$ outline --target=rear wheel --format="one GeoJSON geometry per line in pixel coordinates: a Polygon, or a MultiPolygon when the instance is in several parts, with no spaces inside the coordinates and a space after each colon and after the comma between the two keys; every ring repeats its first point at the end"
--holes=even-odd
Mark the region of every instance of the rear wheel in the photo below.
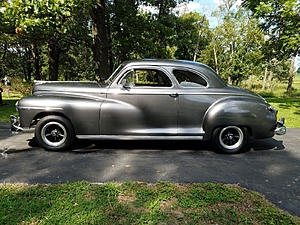
{"type": "Polygon", "coordinates": [[[38,144],[42,147],[48,150],[57,151],[61,151],[66,149],[73,143],[75,135],[74,136],[74,131],[72,125],[69,120],[59,116],[47,116],[43,118],[37,123],[37,125],[35,131],[35,137],[38,144]]]}
{"type": "Polygon", "coordinates": [[[225,126],[227,127],[223,127],[215,129],[213,133],[213,141],[215,145],[218,149],[219,150],[224,153],[236,153],[242,150],[245,146],[248,140],[248,132],[247,128],[244,128],[236,126],[225,126]]]}

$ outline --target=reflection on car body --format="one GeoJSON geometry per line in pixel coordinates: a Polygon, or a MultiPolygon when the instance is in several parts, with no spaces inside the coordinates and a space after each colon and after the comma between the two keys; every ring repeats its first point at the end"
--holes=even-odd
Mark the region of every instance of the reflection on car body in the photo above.
{"type": "Polygon", "coordinates": [[[35,126],[35,136],[39,144],[43,147],[50,150],[62,150],[68,148],[76,138],[83,139],[90,139],[163,140],[212,140],[217,148],[226,153],[234,153],[240,151],[246,144],[249,136],[256,138],[265,138],[272,137],[274,133],[281,134],[285,133],[284,119],[276,122],[277,111],[260,96],[250,91],[244,89],[226,85],[216,73],[209,67],[200,63],[178,60],[133,60],[122,63],[107,81],[102,84],[95,82],[37,82],[32,91],[32,96],[21,99],[17,104],[20,117],[20,126],[16,126],[16,118],[12,118],[14,128],[25,128],[35,126]]]}

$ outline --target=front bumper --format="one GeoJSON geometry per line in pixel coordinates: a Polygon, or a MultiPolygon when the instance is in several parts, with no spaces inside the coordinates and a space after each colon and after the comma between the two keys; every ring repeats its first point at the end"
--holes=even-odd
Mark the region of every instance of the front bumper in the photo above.
{"type": "Polygon", "coordinates": [[[286,126],[284,125],[285,117],[284,119],[283,117],[279,119],[276,125],[276,127],[274,131],[276,135],[282,135],[286,134],[286,126]]]}
{"type": "Polygon", "coordinates": [[[23,129],[24,128],[20,127],[20,123],[18,118],[16,116],[12,115],[10,115],[11,129],[11,131],[16,132],[23,131],[23,129]]]}

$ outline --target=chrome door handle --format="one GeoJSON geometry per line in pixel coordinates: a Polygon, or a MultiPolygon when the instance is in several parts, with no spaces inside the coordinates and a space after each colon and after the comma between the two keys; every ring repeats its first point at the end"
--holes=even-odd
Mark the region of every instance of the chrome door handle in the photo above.
{"type": "Polygon", "coordinates": [[[173,94],[169,94],[169,96],[175,98],[179,96],[179,94],[177,93],[171,93],[173,94]]]}

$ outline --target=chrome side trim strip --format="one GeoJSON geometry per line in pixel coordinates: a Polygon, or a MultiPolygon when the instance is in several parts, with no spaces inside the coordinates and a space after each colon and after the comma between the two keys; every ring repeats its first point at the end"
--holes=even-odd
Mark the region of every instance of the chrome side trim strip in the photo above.
{"type": "Polygon", "coordinates": [[[54,107],[19,107],[18,105],[18,109],[27,110],[61,110],[64,108],[54,107]]]}
{"type": "MultiPolygon", "coordinates": [[[[38,80],[34,80],[34,83],[38,84],[53,83],[71,83],[75,81],[50,81],[38,80]]],[[[98,82],[94,81],[80,81],[78,82],[87,83],[94,83],[98,84],[98,82]]]]}
{"type": "Polygon", "coordinates": [[[72,97],[84,98],[93,100],[100,101],[106,99],[105,94],[106,96],[106,91],[104,92],[89,92],[77,93],[65,91],[47,91],[41,90],[43,91],[38,91],[34,92],[33,96],[49,96],[53,97],[57,96],[72,97]],[[100,95],[105,95],[103,96],[98,96],[100,95]]]}
{"type": "Polygon", "coordinates": [[[100,140],[203,140],[203,136],[136,136],[128,135],[130,136],[124,135],[76,135],[76,138],[81,139],[100,140]]]}

